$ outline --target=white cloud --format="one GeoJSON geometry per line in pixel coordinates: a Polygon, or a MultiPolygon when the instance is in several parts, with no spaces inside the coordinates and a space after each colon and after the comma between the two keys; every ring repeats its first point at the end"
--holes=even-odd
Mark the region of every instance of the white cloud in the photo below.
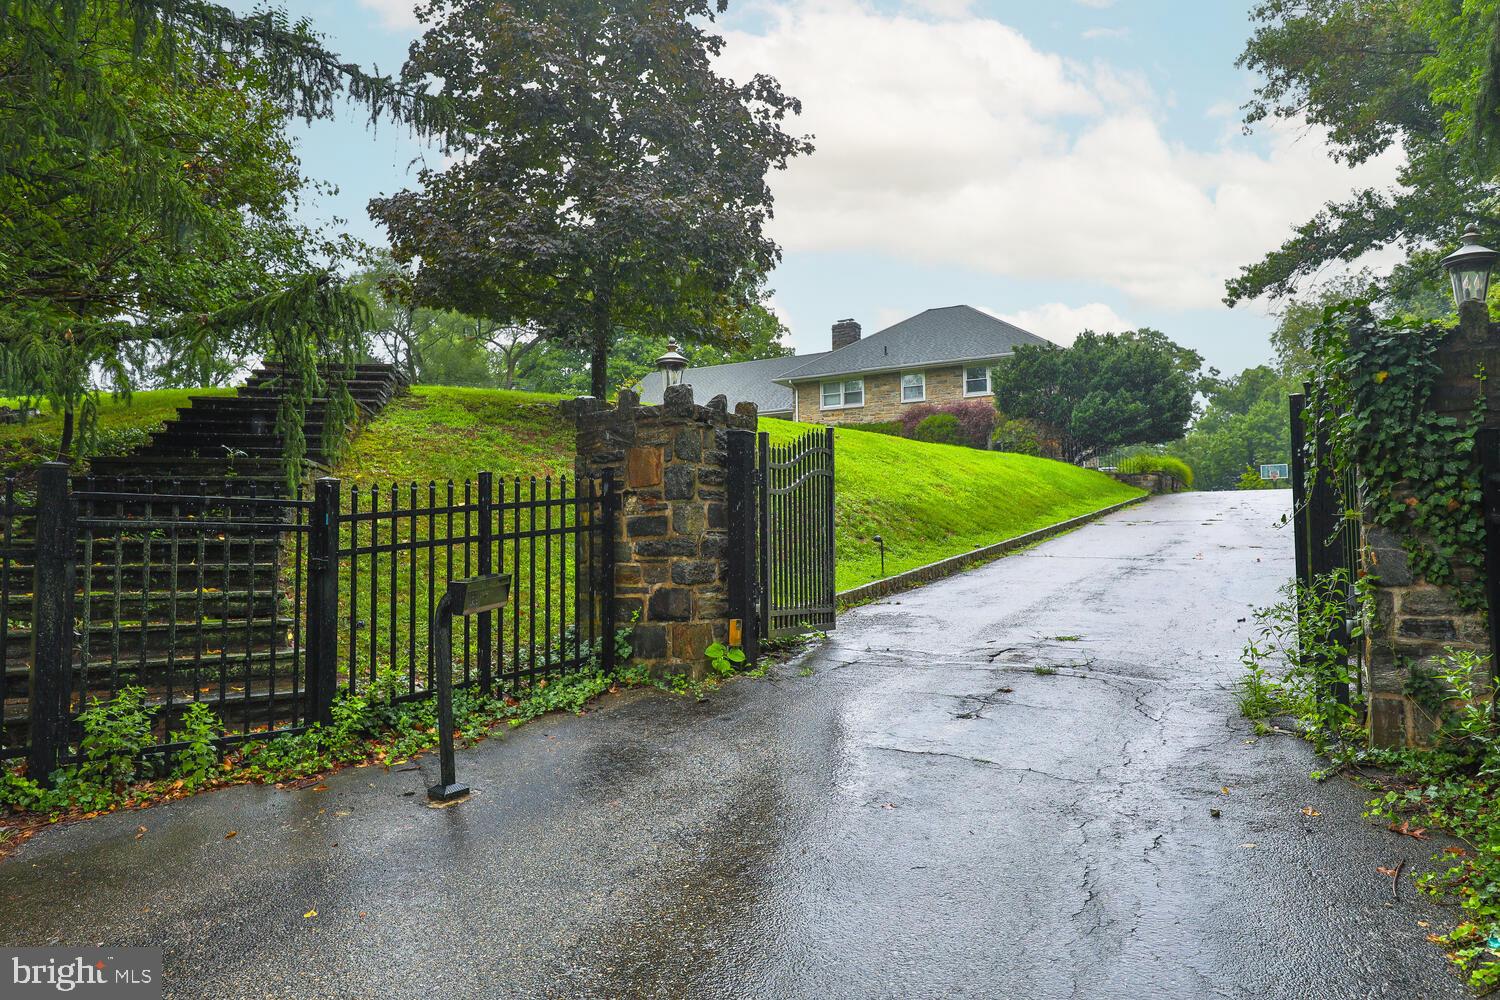
{"type": "Polygon", "coordinates": [[[771,179],[778,200],[772,233],[791,251],[874,251],[930,265],[951,265],[1012,278],[1101,284],[1154,307],[1187,308],[1217,306],[1227,277],[1280,243],[1327,199],[1344,196],[1355,184],[1391,184],[1399,160],[1389,154],[1352,172],[1328,159],[1319,133],[1285,127],[1263,133],[1264,149],[1235,134],[1196,149],[1165,138],[1157,121],[1166,106],[1141,76],[1097,61],[1086,65],[1040,50],[1009,25],[977,16],[935,21],[879,12],[855,0],[790,0],[767,7],[766,27],[758,33],[729,32],[723,68],[738,80],[766,70],[803,101],[805,114],[791,126],[814,134],[817,151],[771,179]]]}
{"type": "Polygon", "coordinates": [[[1095,9],[1105,9],[1113,6],[1116,0],[1075,0],[1079,5],[1095,9]]]}
{"type": "Polygon", "coordinates": [[[1086,40],[1123,39],[1130,36],[1130,29],[1126,27],[1097,27],[1087,29],[1082,32],[1082,38],[1086,40]]]}
{"type": "Polygon", "coordinates": [[[418,0],[358,0],[361,7],[379,14],[382,25],[388,29],[397,30],[411,29],[418,25],[414,10],[418,0]]]}
{"type": "Polygon", "coordinates": [[[1070,346],[1078,334],[1086,330],[1101,333],[1120,332],[1137,328],[1135,324],[1123,318],[1109,305],[1101,303],[1091,303],[1076,307],[1061,303],[1049,303],[1012,313],[1006,313],[980,306],[985,311],[1062,346],[1070,346]]]}

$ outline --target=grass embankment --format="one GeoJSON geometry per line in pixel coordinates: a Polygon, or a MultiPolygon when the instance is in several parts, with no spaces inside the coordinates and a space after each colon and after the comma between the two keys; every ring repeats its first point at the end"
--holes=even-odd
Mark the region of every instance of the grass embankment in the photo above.
{"type": "MultiPolygon", "coordinates": [[[[151,434],[177,415],[178,408],[187,407],[191,396],[232,395],[235,390],[227,388],[190,388],[134,392],[128,399],[106,395],[99,402],[97,440],[90,454],[97,457],[123,455],[148,442],[151,434]]],[[[43,402],[40,415],[23,423],[0,425],[0,468],[9,473],[34,470],[35,464],[55,459],[62,432],[62,417],[43,402]]],[[[0,404],[13,407],[21,404],[22,400],[0,397],[0,404]]]]}
{"type": "Polygon", "coordinates": [[[333,473],[349,481],[363,485],[455,480],[459,483],[483,470],[508,477],[572,476],[574,449],[573,427],[555,410],[561,396],[474,388],[418,386],[407,396],[397,398],[362,431],[333,473]]]}
{"type": "MultiPolygon", "coordinates": [[[[561,496],[560,478],[573,476],[574,428],[557,410],[558,396],[472,388],[420,386],[393,401],[361,431],[332,473],[345,482],[344,510],[350,510],[350,488],[360,489],[359,511],[447,507],[450,482],[455,506],[475,502],[479,472],[494,473],[499,527],[510,532],[576,524],[577,511],[564,506],[520,512],[503,504],[532,496],[532,476],[537,498],[547,497],[549,476],[553,496],[561,496]]],[[[340,564],[339,638],[342,670],[355,676],[360,691],[382,676],[399,691],[427,684],[429,614],[450,579],[478,572],[478,545],[473,542],[427,548],[428,539],[475,538],[478,523],[463,514],[381,518],[374,539],[369,520],[343,526],[341,544],[368,549],[372,541],[388,550],[372,556],[368,551],[340,564]],[[414,603],[420,613],[406,612],[414,603]]],[[[510,609],[494,618],[497,671],[539,668],[575,652],[570,636],[573,547],[570,535],[544,533],[541,538],[504,546],[494,556],[515,579],[510,609]]],[[[477,662],[478,628],[467,620],[454,629],[454,661],[465,678],[477,662]]]]}
{"type": "MultiPolygon", "coordinates": [[[[880,555],[872,536],[882,535],[886,549],[886,575],[892,575],[1098,510],[1142,493],[1103,474],[1059,462],[1027,456],[915,441],[842,427],[836,433],[836,585],[842,591],[881,578],[880,555]]],[[[766,419],[761,422],[774,443],[784,443],[806,433],[813,425],[766,419]]]]}

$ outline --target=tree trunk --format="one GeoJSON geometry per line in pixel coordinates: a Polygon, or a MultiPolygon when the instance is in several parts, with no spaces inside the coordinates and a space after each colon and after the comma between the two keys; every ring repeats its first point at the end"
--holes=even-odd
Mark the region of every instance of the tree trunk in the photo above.
{"type": "Polygon", "coordinates": [[[61,440],[59,445],[57,457],[59,461],[69,461],[74,435],[75,414],[72,406],[65,408],[61,440]]]}
{"type": "Polygon", "coordinates": [[[595,399],[605,400],[607,396],[607,366],[608,338],[607,331],[601,330],[595,330],[593,338],[591,365],[591,394],[595,399]]]}

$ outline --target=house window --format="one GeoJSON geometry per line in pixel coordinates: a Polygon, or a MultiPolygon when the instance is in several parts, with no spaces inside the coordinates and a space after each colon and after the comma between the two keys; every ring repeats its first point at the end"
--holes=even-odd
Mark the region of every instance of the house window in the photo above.
{"type": "Polygon", "coordinates": [[[991,391],[990,378],[990,368],[986,366],[965,367],[965,396],[989,395],[991,391]]]}
{"type": "Polygon", "coordinates": [[[862,379],[834,382],[824,382],[821,387],[822,397],[822,409],[831,409],[862,406],[864,401],[864,383],[862,379]]]}
{"type": "Polygon", "coordinates": [[[920,402],[925,400],[925,372],[913,372],[911,373],[903,373],[901,377],[901,398],[903,403],[920,402]]]}

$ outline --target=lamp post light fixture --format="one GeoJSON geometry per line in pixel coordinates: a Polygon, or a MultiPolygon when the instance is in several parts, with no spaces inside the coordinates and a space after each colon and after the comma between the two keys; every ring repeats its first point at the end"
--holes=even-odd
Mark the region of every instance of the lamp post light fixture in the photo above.
{"type": "Polygon", "coordinates": [[[1462,238],[1462,246],[1440,262],[1450,274],[1455,305],[1461,309],[1465,302],[1486,302],[1491,271],[1500,254],[1479,244],[1479,234],[1476,226],[1471,226],[1462,238]]]}
{"type": "Polygon", "coordinates": [[[688,365],[688,359],[680,353],[679,346],[675,339],[669,339],[667,352],[658,358],[656,362],[657,367],[664,373],[666,386],[674,386],[682,384],[683,374],[688,365]]]}

